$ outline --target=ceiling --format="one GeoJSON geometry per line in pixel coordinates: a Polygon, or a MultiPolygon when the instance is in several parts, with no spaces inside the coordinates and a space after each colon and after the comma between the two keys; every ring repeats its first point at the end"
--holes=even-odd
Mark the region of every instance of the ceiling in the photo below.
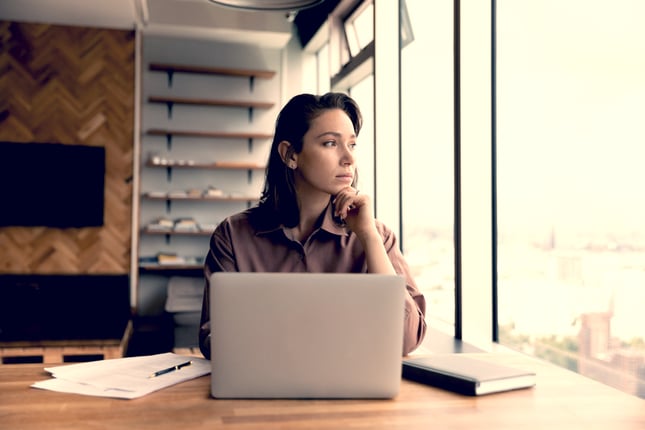
{"type": "Polygon", "coordinates": [[[145,33],[227,40],[243,43],[252,43],[264,46],[283,47],[291,38],[293,17],[284,12],[272,12],[244,11],[216,5],[204,0],[0,0],[0,20],[11,21],[51,23],[52,24],[124,29],[139,29],[145,33]]]}

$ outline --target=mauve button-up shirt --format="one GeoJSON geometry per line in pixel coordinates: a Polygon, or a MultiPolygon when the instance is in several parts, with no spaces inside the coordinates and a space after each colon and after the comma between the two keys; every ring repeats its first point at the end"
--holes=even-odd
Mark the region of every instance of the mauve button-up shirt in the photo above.
{"type": "MultiPolygon", "coordinates": [[[[367,273],[365,253],[359,239],[347,228],[336,223],[332,216],[332,206],[330,203],[323,217],[321,224],[303,244],[288,237],[284,226],[263,217],[263,210],[255,207],[229,217],[219,224],[211,237],[209,251],[206,257],[204,269],[206,280],[199,333],[200,349],[206,358],[210,358],[210,312],[209,279],[211,273],[221,271],[252,272],[310,272],[367,273]]],[[[405,314],[403,356],[416,348],[422,341],[426,331],[425,312],[425,298],[418,289],[409,272],[409,268],[398,247],[396,238],[393,232],[377,220],[376,225],[396,273],[405,277],[407,290],[405,305],[405,314]]]]}

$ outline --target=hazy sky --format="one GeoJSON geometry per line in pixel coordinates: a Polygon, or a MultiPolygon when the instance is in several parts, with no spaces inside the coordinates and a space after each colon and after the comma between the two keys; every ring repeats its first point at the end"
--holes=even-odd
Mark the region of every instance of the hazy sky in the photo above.
{"type": "MultiPolygon", "coordinates": [[[[554,226],[561,229],[601,230],[621,232],[639,231],[645,233],[645,197],[641,190],[645,185],[645,2],[641,0],[497,0],[497,88],[498,202],[500,230],[507,228],[528,230],[554,226]]],[[[402,68],[404,143],[409,146],[413,138],[414,150],[404,152],[405,197],[423,194],[428,211],[408,203],[423,224],[430,215],[437,225],[452,225],[453,118],[452,113],[452,1],[428,2],[421,0],[407,0],[415,41],[404,49],[402,68]]]]}
{"type": "Polygon", "coordinates": [[[642,191],[645,181],[645,53],[645,2],[634,0],[599,1],[595,0],[538,0],[528,1],[500,0],[498,4],[498,128],[499,206],[501,219],[509,222],[519,214],[531,224],[552,222],[556,226],[613,230],[638,229],[645,232],[645,197],[642,191]]]}

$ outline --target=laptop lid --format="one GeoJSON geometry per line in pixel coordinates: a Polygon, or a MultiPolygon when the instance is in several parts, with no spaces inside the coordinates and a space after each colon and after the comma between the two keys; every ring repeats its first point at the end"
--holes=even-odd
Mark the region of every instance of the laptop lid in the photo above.
{"type": "Polygon", "coordinates": [[[398,394],[401,378],[405,282],[403,277],[394,275],[319,273],[256,273],[218,272],[211,275],[211,394],[218,398],[391,398],[398,394]]]}

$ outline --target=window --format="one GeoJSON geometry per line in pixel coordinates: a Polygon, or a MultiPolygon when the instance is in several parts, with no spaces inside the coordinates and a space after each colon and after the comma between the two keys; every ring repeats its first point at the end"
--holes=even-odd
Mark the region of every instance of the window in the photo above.
{"type": "Polygon", "coordinates": [[[352,87],[348,89],[348,92],[360,106],[363,117],[364,126],[359,135],[356,155],[358,164],[359,180],[358,188],[366,193],[366,194],[375,198],[375,176],[374,165],[375,161],[374,138],[374,93],[373,88],[374,84],[373,75],[369,75],[352,87]]]}
{"type": "Polygon", "coordinates": [[[402,44],[401,61],[401,113],[402,159],[402,237],[403,251],[417,283],[426,298],[428,309],[427,321],[435,327],[445,325],[451,333],[454,322],[454,207],[453,200],[454,185],[453,78],[453,18],[452,1],[430,2],[423,0],[406,0],[415,40],[406,45],[402,44]]]}
{"type": "Polygon", "coordinates": [[[331,30],[330,39],[330,67],[332,74],[331,87],[336,90],[343,91],[357,83],[373,73],[374,39],[374,8],[371,0],[359,1],[338,8],[331,14],[330,25],[331,30]]]}
{"type": "Polygon", "coordinates": [[[316,53],[317,75],[318,94],[323,94],[329,91],[330,87],[330,83],[329,58],[329,44],[325,43],[316,53]]]}
{"type": "Polygon", "coordinates": [[[594,1],[497,0],[497,136],[498,284],[500,342],[543,358],[633,394],[645,397],[645,204],[642,194],[645,174],[645,58],[643,54],[645,3],[636,0],[594,1]]]}
{"type": "Polygon", "coordinates": [[[359,136],[357,150],[357,159],[359,174],[359,182],[358,187],[376,200],[375,189],[374,96],[373,52],[365,48],[369,45],[373,45],[374,35],[374,8],[371,0],[354,4],[354,9],[349,13],[345,10],[335,10],[332,27],[331,41],[336,40],[341,48],[335,52],[336,56],[329,63],[342,65],[341,71],[331,79],[331,86],[333,91],[345,92],[355,99],[361,109],[364,125],[359,136]],[[355,56],[362,53],[360,57],[355,56]]]}
{"type": "Polygon", "coordinates": [[[374,40],[374,11],[372,2],[364,2],[344,20],[344,32],[351,58],[357,56],[361,50],[374,40]]]}

